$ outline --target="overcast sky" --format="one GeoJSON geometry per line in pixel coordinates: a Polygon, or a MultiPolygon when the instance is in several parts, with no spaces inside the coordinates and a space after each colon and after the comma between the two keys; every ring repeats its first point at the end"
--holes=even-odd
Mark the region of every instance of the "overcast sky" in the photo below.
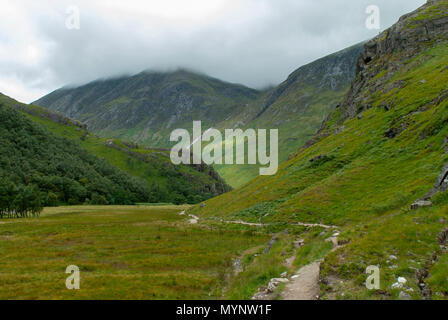
{"type": "Polygon", "coordinates": [[[64,85],[85,83],[100,78],[124,74],[134,74],[146,69],[161,70],[170,70],[182,67],[196,70],[227,81],[240,83],[257,88],[280,83],[293,71],[302,65],[321,57],[375,36],[380,31],[366,28],[366,8],[370,5],[376,5],[380,10],[381,30],[391,26],[400,16],[421,6],[427,0],[207,0],[38,0],[0,0],[0,92],[24,102],[30,102],[64,85]],[[76,7],[79,12],[79,29],[76,28],[76,7]]]}

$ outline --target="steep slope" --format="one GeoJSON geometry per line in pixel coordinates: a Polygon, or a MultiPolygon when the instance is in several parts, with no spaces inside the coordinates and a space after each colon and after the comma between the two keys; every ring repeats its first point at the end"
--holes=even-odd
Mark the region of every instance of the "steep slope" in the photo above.
{"type": "Polygon", "coordinates": [[[108,80],[96,81],[77,88],[62,88],[40,99],[34,103],[62,113],[69,117],[87,124],[90,130],[104,137],[114,137],[153,147],[168,147],[170,134],[174,129],[182,128],[191,130],[193,120],[202,120],[204,127],[214,126],[236,110],[244,107],[259,96],[259,92],[242,86],[223,82],[213,78],[182,70],[170,73],[144,72],[134,76],[108,80]]]}
{"type": "Polygon", "coordinates": [[[323,258],[320,275],[322,297],[346,299],[365,298],[371,299],[422,298],[448,299],[447,221],[448,217],[447,169],[448,157],[448,0],[429,1],[421,8],[401,18],[397,24],[366,44],[358,62],[357,75],[344,101],[328,119],[323,129],[280,168],[278,175],[271,177],[258,177],[242,188],[208,201],[204,206],[194,208],[191,213],[206,218],[220,216],[227,220],[241,220],[272,223],[279,228],[288,228],[287,223],[320,223],[337,226],[341,248],[331,252],[323,244],[334,232],[317,227],[302,231],[301,237],[306,240],[304,246],[296,250],[296,266],[301,266],[303,262],[323,258]],[[381,273],[381,290],[367,290],[365,286],[367,266],[379,266],[381,273]],[[398,277],[406,277],[407,283],[401,288],[394,284],[398,277]]]}
{"type": "Polygon", "coordinates": [[[116,139],[99,138],[91,134],[86,130],[86,126],[62,115],[37,106],[22,104],[10,98],[0,94],[0,102],[26,114],[34,123],[38,123],[58,136],[69,139],[90,153],[105,160],[109,163],[135,177],[143,180],[148,193],[147,199],[139,202],[197,203],[228,191],[231,189],[211,167],[203,165],[191,166],[175,166],[171,163],[168,151],[161,149],[142,148],[135,144],[122,142],[116,139]]]}
{"type": "MultiPolygon", "coordinates": [[[[279,161],[283,162],[317,132],[324,120],[342,100],[355,76],[356,62],[363,47],[362,43],[320,59],[298,69],[290,75],[286,81],[265,94],[259,99],[245,108],[238,114],[220,124],[221,128],[232,128],[236,126],[246,128],[279,129],[279,161]]],[[[258,175],[258,166],[216,166],[218,172],[235,187],[242,185],[258,175]]]]}

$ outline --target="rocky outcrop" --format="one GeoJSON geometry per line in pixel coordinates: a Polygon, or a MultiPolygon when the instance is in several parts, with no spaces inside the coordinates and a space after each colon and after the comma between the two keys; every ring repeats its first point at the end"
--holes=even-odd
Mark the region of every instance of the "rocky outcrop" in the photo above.
{"type": "Polygon", "coordinates": [[[347,87],[354,78],[356,69],[356,61],[363,47],[363,42],[353,46],[322,58],[301,67],[291,74],[288,79],[272,90],[268,92],[264,102],[264,106],[255,118],[259,117],[264,113],[282,97],[287,95],[292,92],[296,92],[303,87],[314,87],[319,92],[326,92],[327,90],[336,91],[342,91],[347,89],[347,87]]]}
{"type": "Polygon", "coordinates": [[[434,188],[418,201],[422,202],[427,201],[431,199],[432,196],[439,192],[443,192],[448,190],[448,164],[447,162],[442,169],[441,173],[438,177],[434,186],[434,188]]]}
{"type": "MultiPolygon", "coordinates": [[[[388,80],[402,67],[404,62],[419,53],[425,46],[435,46],[440,41],[445,41],[448,37],[448,1],[444,0],[430,0],[423,6],[415,11],[401,17],[399,21],[393,26],[365,44],[364,49],[358,59],[356,69],[356,78],[352,85],[350,90],[340,108],[342,115],[339,119],[340,124],[349,118],[352,118],[364,110],[370,108],[368,97],[380,87],[383,87],[388,80]],[[385,75],[380,76],[380,72],[385,75]]],[[[388,90],[393,89],[393,86],[400,87],[402,83],[394,83],[388,90]]]]}

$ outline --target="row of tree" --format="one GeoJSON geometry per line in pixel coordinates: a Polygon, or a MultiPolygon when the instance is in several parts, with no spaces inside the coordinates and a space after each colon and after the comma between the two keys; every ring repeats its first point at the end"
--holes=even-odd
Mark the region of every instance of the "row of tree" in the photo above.
{"type": "Polygon", "coordinates": [[[0,187],[0,218],[18,218],[35,217],[39,216],[43,209],[41,198],[41,192],[37,186],[17,186],[10,182],[6,184],[3,180],[3,183],[0,187]]]}

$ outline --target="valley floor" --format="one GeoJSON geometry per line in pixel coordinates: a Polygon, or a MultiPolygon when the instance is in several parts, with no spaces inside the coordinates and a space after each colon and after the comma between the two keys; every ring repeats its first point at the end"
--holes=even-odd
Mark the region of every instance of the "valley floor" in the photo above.
{"type": "Polygon", "coordinates": [[[254,232],[242,227],[220,225],[202,226],[190,224],[187,218],[178,214],[187,207],[164,206],[160,207],[142,206],[129,207],[107,206],[46,208],[40,219],[0,220],[0,299],[220,299],[233,267],[233,259],[248,249],[265,245],[271,236],[264,232],[254,232]],[[71,275],[64,272],[69,265],[77,265],[80,270],[80,290],[67,290],[66,279],[71,275]]]}
{"type": "MultiPolygon", "coordinates": [[[[391,218],[388,222],[372,223],[370,233],[357,241],[346,242],[348,228],[319,224],[293,223],[255,223],[202,216],[198,217],[190,213],[188,206],[82,206],[46,208],[39,219],[0,219],[0,299],[133,299],[156,300],[238,299],[242,300],[301,299],[397,299],[402,289],[389,289],[398,276],[406,276],[409,298],[421,299],[425,292],[420,292],[415,270],[420,270],[437,245],[435,238],[441,228],[437,222],[444,223],[444,211],[437,207],[418,210],[413,214],[402,213],[391,218]],[[381,290],[367,290],[364,283],[367,277],[365,270],[349,269],[346,278],[333,278],[330,270],[338,258],[353,259],[348,253],[359,247],[364,259],[376,254],[377,245],[386,256],[381,260],[381,290]],[[80,268],[80,290],[67,290],[66,285],[66,268],[72,264],[80,268]],[[398,226],[390,220],[398,220],[403,232],[397,234],[390,226],[398,226]],[[419,238],[418,243],[409,239],[416,234],[419,238]],[[414,229],[418,227],[425,237],[414,229]],[[387,238],[378,239],[378,233],[387,238]],[[387,246],[392,241],[394,248],[387,246]],[[400,234],[406,234],[402,240],[400,234]],[[408,260],[403,256],[407,252],[408,260]]],[[[447,255],[440,253],[428,268],[424,280],[433,290],[432,299],[444,299],[447,286],[446,269],[447,255]]]]}

